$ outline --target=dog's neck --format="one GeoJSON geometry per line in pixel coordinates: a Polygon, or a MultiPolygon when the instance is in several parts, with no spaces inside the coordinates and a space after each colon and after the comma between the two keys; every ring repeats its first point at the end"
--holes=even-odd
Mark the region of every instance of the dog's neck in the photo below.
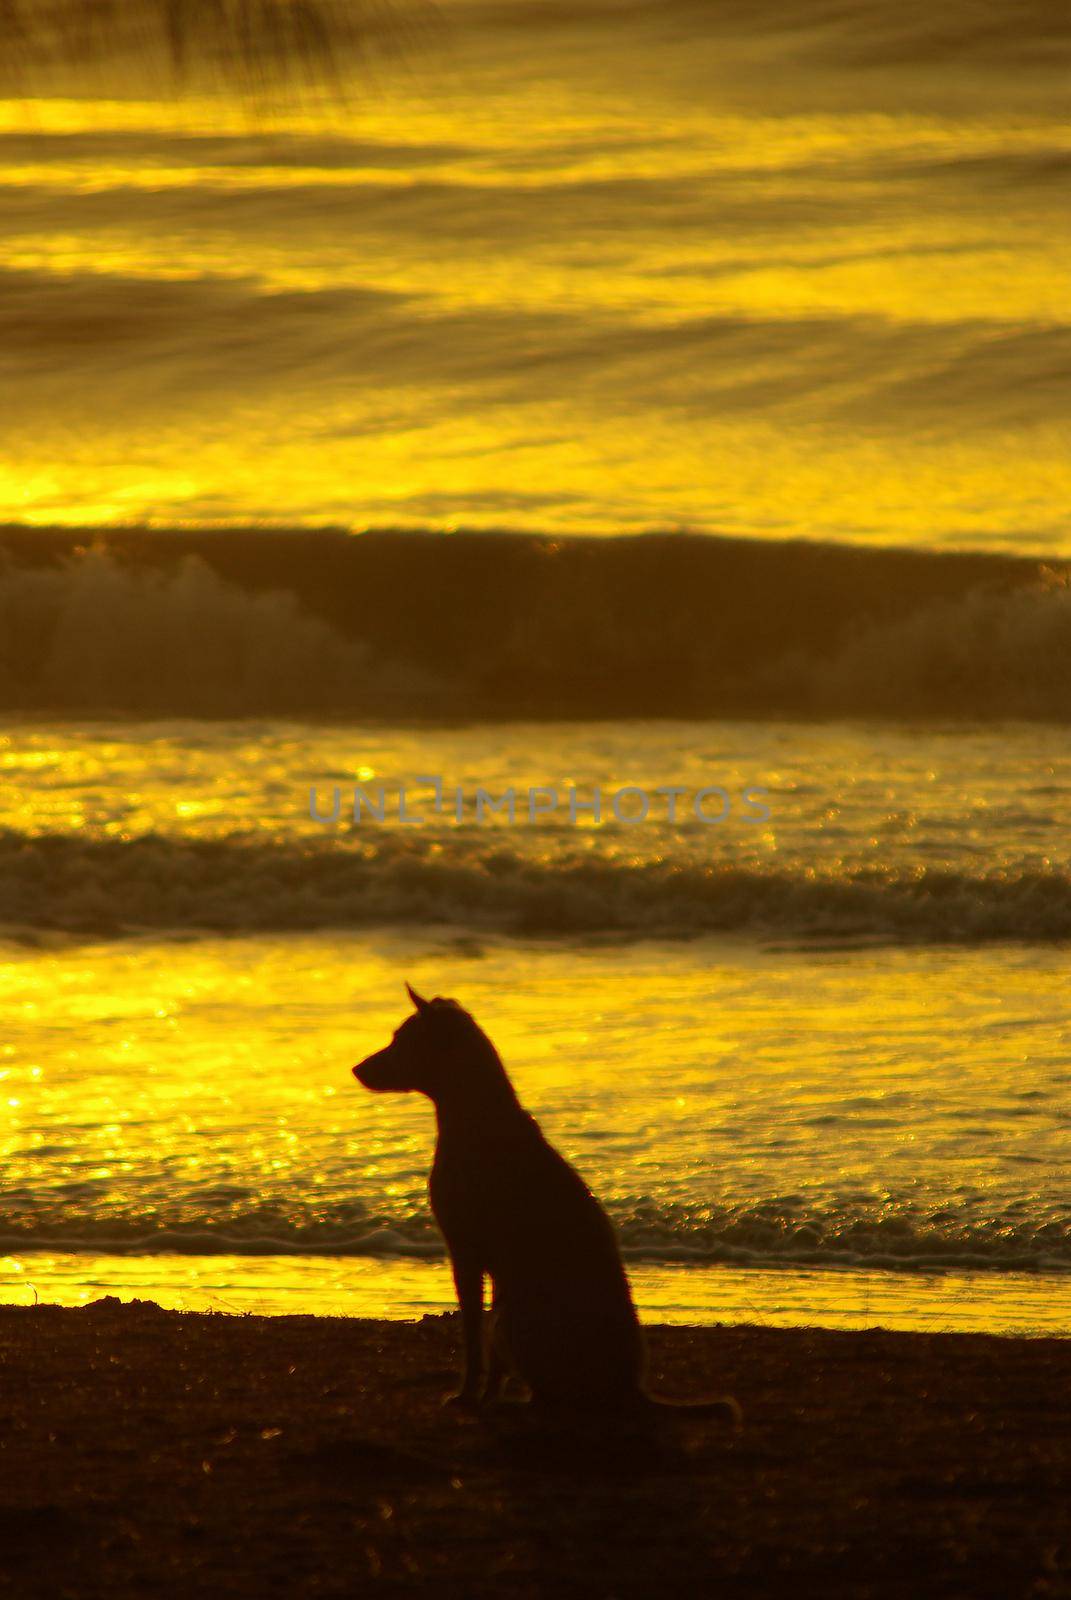
{"type": "Polygon", "coordinates": [[[442,1092],[433,1098],[440,1135],[475,1137],[498,1132],[508,1127],[525,1114],[497,1051],[486,1036],[473,1037],[464,1058],[458,1061],[456,1072],[451,1072],[449,1092],[442,1092]]]}

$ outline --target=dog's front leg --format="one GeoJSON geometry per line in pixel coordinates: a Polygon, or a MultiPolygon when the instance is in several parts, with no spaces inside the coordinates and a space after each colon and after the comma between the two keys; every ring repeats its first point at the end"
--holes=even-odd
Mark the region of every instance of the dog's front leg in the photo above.
{"type": "Polygon", "coordinates": [[[502,1398],[505,1384],[511,1370],[506,1344],[498,1291],[494,1291],[492,1299],[486,1380],[484,1390],[484,1402],[495,1402],[502,1398]]]}
{"type": "Polygon", "coordinates": [[[484,1360],[482,1334],[484,1273],[478,1258],[456,1251],[451,1257],[454,1280],[461,1314],[464,1343],[464,1365],[461,1390],[448,1397],[448,1402],[463,1405],[477,1405],[481,1397],[484,1373],[484,1360]]]}

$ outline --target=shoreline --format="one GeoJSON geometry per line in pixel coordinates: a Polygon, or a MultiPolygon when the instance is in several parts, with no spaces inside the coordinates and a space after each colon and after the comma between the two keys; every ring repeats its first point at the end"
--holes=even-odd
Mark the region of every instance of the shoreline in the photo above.
{"type": "MultiPolygon", "coordinates": [[[[986,1268],[916,1267],[899,1271],[853,1262],[841,1264],[776,1261],[743,1263],[626,1261],[634,1297],[643,1323],[704,1327],[751,1324],[771,1327],[976,1333],[1014,1338],[1071,1336],[1067,1271],[1016,1272],[986,1268]]],[[[169,1311],[284,1316],[299,1314],[403,1322],[456,1309],[456,1295],[446,1254],[383,1255],[277,1254],[89,1252],[44,1249],[0,1254],[0,1305],[29,1306],[36,1302],[78,1308],[108,1293],[122,1300],[151,1300],[169,1311]]]]}
{"type": "Polygon", "coordinates": [[[0,1523],[9,1591],[24,1596],[347,1596],[365,1592],[446,1596],[641,1596],[679,1593],[736,1596],[1042,1596],[1068,1593],[1071,1571],[1065,1508],[1071,1488],[1071,1340],[737,1326],[647,1328],[652,1391],[680,1398],[732,1393],[745,1414],[739,1434],[706,1420],[675,1420],[660,1448],[609,1448],[588,1429],[549,1427],[524,1406],[470,1418],[440,1404],[454,1377],[458,1328],[453,1313],[409,1323],[303,1316],[262,1317],[167,1312],[150,1303],[103,1301],[83,1309],[0,1307],[0,1523]]]}

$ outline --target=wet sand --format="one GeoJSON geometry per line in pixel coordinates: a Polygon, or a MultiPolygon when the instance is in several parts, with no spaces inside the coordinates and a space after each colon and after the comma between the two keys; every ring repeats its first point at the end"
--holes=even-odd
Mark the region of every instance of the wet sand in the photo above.
{"type": "Polygon", "coordinates": [[[112,1302],[84,1309],[0,1307],[0,1591],[27,1597],[120,1596],[551,1596],[904,1597],[1052,1597],[1071,1593],[1071,1341],[743,1327],[649,1329],[653,1390],[672,1396],[733,1393],[745,1414],[738,1434],[715,1422],[674,1419],[655,1442],[542,1422],[524,1405],[472,1417],[440,1404],[453,1379],[458,1331],[454,1316],[407,1324],[322,1318],[192,1315],[112,1302]]]}

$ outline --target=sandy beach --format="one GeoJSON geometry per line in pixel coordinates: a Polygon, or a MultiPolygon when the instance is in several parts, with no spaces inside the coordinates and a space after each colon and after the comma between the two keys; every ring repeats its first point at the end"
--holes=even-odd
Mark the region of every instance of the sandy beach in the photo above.
{"type": "Polygon", "coordinates": [[[0,1309],[0,1583],[20,1596],[230,1596],[391,1594],[637,1596],[1053,1596],[1071,1593],[1071,1343],[1054,1340],[735,1327],[649,1329],[653,1389],[666,1395],[735,1394],[746,1420],[736,1435],[714,1422],[676,1419],[658,1447],[546,1426],[522,1405],[474,1418],[440,1404],[452,1380],[458,1331],[451,1315],[410,1324],[304,1317],[237,1317],[163,1312],[150,1303],[102,1302],[80,1311],[48,1307],[0,1309]]]}

